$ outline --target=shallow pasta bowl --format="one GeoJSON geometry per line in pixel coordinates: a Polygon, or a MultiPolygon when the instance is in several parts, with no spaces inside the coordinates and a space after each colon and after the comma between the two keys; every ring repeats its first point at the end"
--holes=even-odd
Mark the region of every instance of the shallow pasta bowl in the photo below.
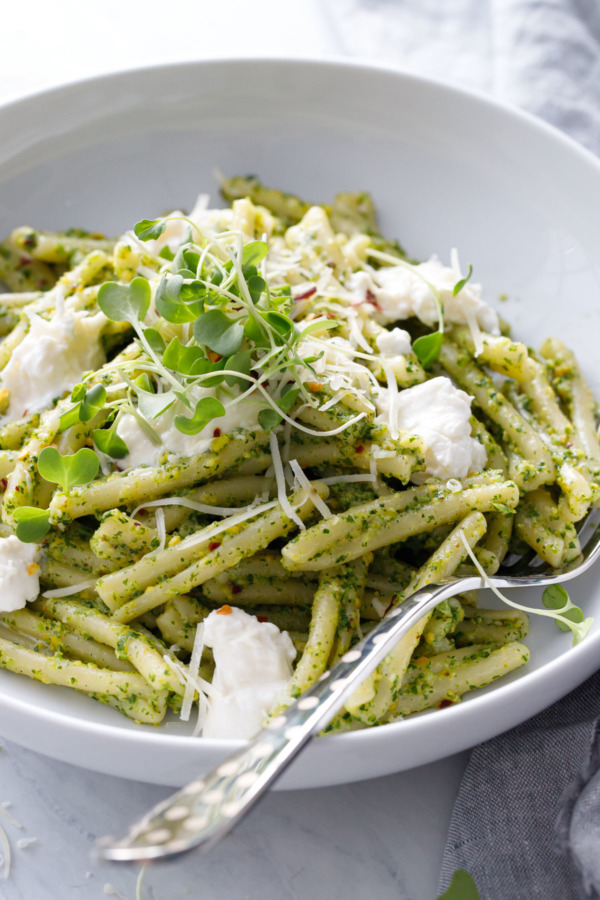
{"type": "MultiPolygon", "coordinates": [[[[365,189],[374,194],[383,233],[400,238],[412,255],[423,258],[436,251],[446,262],[453,246],[486,288],[486,298],[513,326],[515,336],[534,346],[553,334],[574,348],[595,394],[600,396],[600,374],[594,364],[600,328],[600,245],[596,212],[600,207],[600,166],[590,155],[548,127],[482,98],[386,70],[344,64],[269,60],[209,62],[151,69],[101,78],[31,97],[0,109],[0,226],[4,234],[20,223],[54,230],[77,226],[116,235],[140,219],[179,207],[190,207],[200,190],[217,195],[216,169],[226,174],[254,172],[266,182],[316,201],[330,199],[337,191],[365,189]]],[[[424,763],[461,750],[511,727],[560,697],[594,671],[599,657],[600,625],[577,648],[548,621],[531,621],[531,662],[501,684],[474,693],[460,705],[366,731],[316,740],[282,780],[281,787],[308,787],[372,777],[424,763]]],[[[192,739],[176,719],[156,729],[133,725],[111,710],[83,697],[0,671],[0,730],[3,736],[58,758],[104,772],[157,783],[179,785],[231,753],[236,742],[192,739]]],[[[571,583],[572,599],[600,623],[600,586],[594,570],[571,583]]],[[[534,589],[519,596],[524,604],[540,603],[534,589]]]]}

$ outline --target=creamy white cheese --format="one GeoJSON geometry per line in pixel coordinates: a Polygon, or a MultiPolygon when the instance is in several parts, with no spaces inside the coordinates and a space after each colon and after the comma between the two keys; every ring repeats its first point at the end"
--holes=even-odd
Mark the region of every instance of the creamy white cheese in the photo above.
{"type": "MultiPolygon", "coordinates": [[[[151,421],[151,426],[161,440],[160,444],[154,443],[133,414],[125,414],[118,423],[117,432],[127,445],[129,453],[120,463],[126,467],[155,466],[164,456],[192,457],[210,450],[211,441],[219,434],[230,434],[238,429],[251,430],[258,428],[259,404],[243,402],[225,407],[225,415],[214,419],[196,435],[188,435],[181,432],[174,426],[174,418],[176,414],[190,415],[190,411],[181,405],[174,406],[157,418],[151,421]]],[[[214,392],[207,389],[195,391],[195,402],[205,396],[215,396],[214,392]]]]}
{"type": "Polygon", "coordinates": [[[372,299],[375,319],[383,325],[415,315],[426,325],[435,326],[439,318],[438,306],[430,284],[439,292],[444,309],[445,321],[469,325],[473,320],[482,329],[494,335],[500,334],[498,314],[483,301],[481,285],[470,281],[453,297],[453,291],[456,284],[463,277],[457,268],[444,266],[436,256],[426,262],[413,266],[386,266],[371,272],[361,271],[354,273],[348,281],[347,287],[364,300],[372,299]]]}
{"type": "Polygon", "coordinates": [[[259,731],[292,675],[292,661],[297,653],[287,632],[281,632],[273,623],[262,623],[255,617],[237,608],[232,608],[227,615],[214,610],[204,621],[204,643],[213,650],[215,669],[203,732],[203,737],[222,738],[250,738],[259,731]]]}
{"type": "Polygon", "coordinates": [[[387,357],[392,357],[400,355],[405,355],[411,351],[411,339],[408,332],[395,326],[393,329],[384,332],[378,335],[376,339],[376,344],[382,356],[387,357]]]}
{"type": "MultiPolygon", "coordinates": [[[[475,439],[471,437],[470,415],[472,398],[463,391],[456,388],[447,377],[440,376],[399,392],[394,399],[396,409],[398,430],[416,434],[422,437],[426,444],[426,474],[443,479],[461,478],[472,472],[480,471],[486,463],[486,453],[484,447],[475,439]]],[[[381,388],[375,401],[379,415],[375,422],[389,423],[390,392],[381,388]]]]}
{"type": "Polygon", "coordinates": [[[63,307],[49,321],[33,313],[30,317],[30,327],[23,341],[14,349],[7,364],[0,374],[0,388],[8,390],[10,399],[5,419],[14,420],[48,408],[54,400],[73,388],[81,379],[83,373],[100,367],[106,359],[100,342],[100,333],[106,321],[103,313],[89,315],[83,312],[73,312],[63,307]]]}
{"type": "Polygon", "coordinates": [[[40,568],[37,564],[39,553],[38,544],[21,542],[15,535],[0,538],[0,612],[11,612],[25,607],[27,602],[36,599],[40,592],[39,574],[40,568]]]}

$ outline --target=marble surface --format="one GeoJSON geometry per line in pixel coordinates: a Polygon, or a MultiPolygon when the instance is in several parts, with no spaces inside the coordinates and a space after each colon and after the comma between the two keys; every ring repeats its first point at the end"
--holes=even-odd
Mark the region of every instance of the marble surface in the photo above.
{"type": "MultiPolygon", "coordinates": [[[[464,754],[396,775],[355,784],[315,790],[272,793],[235,832],[209,854],[191,854],[173,863],[150,866],[143,879],[143,900],[183,900],[188,897],[215,900],[365,900],[433,900],[452,806],[468,754],[464,754]]],[[[0,900],[97,900],[108,895],[135,900],[137,868],[97,863],[92,856],[96,837],[117,832],[168,794],[168,789],[104,776],[61,763],[0,739],[0,802],[23,827],[18,830],[0,810],[0,822],[10,839],[13,850],[10,878],[0,882],[0,900]],[[17,841],[31,836],[38,840],[19,850],[17,841]]]]}
{"type": "MultiPolygon", "coordinates": [[[[208,855],[191,855],[172,864],[150,868],[144,877],[143,900],[178,900],[190,897],[217,900],[294,900],[298,898],[337,900],[433,900],[450,813],[467,756],[461,755],[405,773],[352,785],[310,791],[272,794],[232,836],[208,855]]],[[[217,4],[171,0],[167,6],[158,0],[145,0],[143,5],[104,0],[102,6],[67,0],[52,4],[29,0],[26,17],[16,4],[3,9],[0,63],[0,103],[33,91],[104,72],[150,64],[203,57],[234,56],[334,56],[344,52],[319,0],[284,5],[278,0],[222,0],[217,4]]],[[[0,739],[0,803],[9,803],[9,811],[24,827],[20,831],[0,813],[0,820],[14,848],[10,879],[0,882],[0,900],[86,900],[114,895],[135,900],[136,869],[100,865],[92,859],[95,836],[117,832],[168,793],[164,788],[119,780],[59,763],[0,739]],[[18,850],[18,840],[35,836],[36,842],[18,850]]]]}

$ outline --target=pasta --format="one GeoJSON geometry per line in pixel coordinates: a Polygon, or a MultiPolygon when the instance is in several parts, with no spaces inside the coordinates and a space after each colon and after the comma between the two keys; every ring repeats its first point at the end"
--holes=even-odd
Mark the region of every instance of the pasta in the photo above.
{"type": "MultiPolygon", "coordinates": [[[[248,178],[234,177],[221,185],[229,207],[211,210],[201,197],[192,211],[143,221],[115,240],[77,230],[58,234],[19,226],[0,246],[0,423],[0,665],[11,672],[80,691],[142,724],[159,724],[169,710],[187,719],[198,705],[198,730],[211,737],[250,736],[258,720],[276,712],[304,692],[387,612],[423,586],[472,571],[475,564],[493,575],[509,552],[529,547],[553,567],[573,562],[580,552],[576,525],[600,499],[600,454],[595,405],[572,352],[556,339],[547,339],[538,355],[513,338],[452,253],[451,264],[411,262],[400,245],[379,235],[372,199],[366,194],[339,194],[330,206],[313,206],[248,178]]],[[[526,664],[528,619],[522,611],[480,609],[473,594],[462,594],[422,618],[346,703],[326,731],[368,727],[460,701],[462,695],[526,664]]]]}

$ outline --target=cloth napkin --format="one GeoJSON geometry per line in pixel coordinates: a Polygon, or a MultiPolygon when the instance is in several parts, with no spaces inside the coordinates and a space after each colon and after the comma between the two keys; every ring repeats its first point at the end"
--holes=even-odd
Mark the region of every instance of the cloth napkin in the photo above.
{"type": "MultiPolygon", "coordinates": [[[[599,673],[566,698],[524,724],[473,750],[455,806],[442,865],[440,891],[448,888],[453,871],[462,867],[472,874],[484,900],[572,900],[600,895],[600,680],[599,673]]],[[[331,35],[339,54],[381,61],[414,73],[481,90],[539,116],[569,134],[593,152],[600,153],[600,3],[596,0],[353,0],[338,0],[327,7],[331,35]]]]}

